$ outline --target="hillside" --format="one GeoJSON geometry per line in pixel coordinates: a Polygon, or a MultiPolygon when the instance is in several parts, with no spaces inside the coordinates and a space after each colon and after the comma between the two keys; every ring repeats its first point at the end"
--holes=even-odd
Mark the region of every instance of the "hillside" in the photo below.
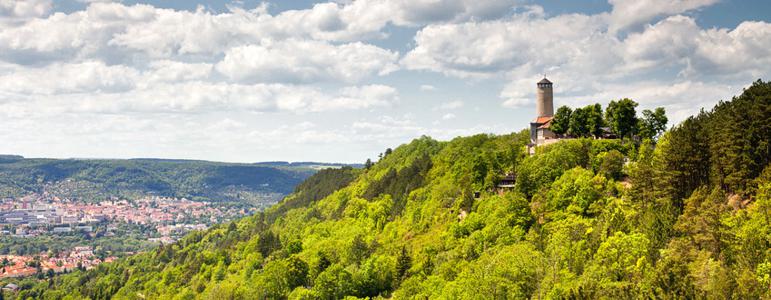
{"type": "Polygon", "coordinates": [[[771,297],[771,167],[771,83],[757,82],[740,96],[684,121],[664,134],[655,144],[649,140],[636,144],[629,141],[582,139],[569,140],[539,148],[535,156],[524,155],[528,132],[497,136],[483,134],[440,142],[424,136],[398,148],[370,168],[330,170],[314,175],[281,202],[262,214],[192,234],[177,243],[96,268],[40,282],[25,281],[18,296],[51,299],[297,299],[386,298],[403,299],[606,298],[733,298],[746,299],[771,297]],[[516,173],[516,187],[498,192],[495,187],[505,173],[516,173]]]}
{"type": "Polygon", "coordinates": [[[222,163],[205,161],[184,160],[146,159],[112,160],[92,159],[26,159],[21,156],[0,156],[0,197],[19,197],[34,192],[38,193],[47,192],[63,197],[99,201],[112,196],[124,197],[148,195],[183,197],[216,201],[247,201],[256,204],[289,194],[294,187],[316,171],[314,167],[322,164],[305,163],[293,164],[288,163],[280,164],[269,163],[247,164],[222,163]]]}

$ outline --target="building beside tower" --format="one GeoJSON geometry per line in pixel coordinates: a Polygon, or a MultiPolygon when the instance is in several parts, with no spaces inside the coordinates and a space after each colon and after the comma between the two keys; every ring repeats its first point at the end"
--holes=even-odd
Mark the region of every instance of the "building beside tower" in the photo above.
{"type": "Polygon", "coordinates": [[[530,124],[530,136],[531,142],[529,147],[533,153],[535,146],[538,146],[548,144],[558,141],[558,138],[556,134],[550,130],[551,123],[554,115],[553,98],[553,83],[544,77],[542,80],[537,83],[536,117],[530,124]]]}

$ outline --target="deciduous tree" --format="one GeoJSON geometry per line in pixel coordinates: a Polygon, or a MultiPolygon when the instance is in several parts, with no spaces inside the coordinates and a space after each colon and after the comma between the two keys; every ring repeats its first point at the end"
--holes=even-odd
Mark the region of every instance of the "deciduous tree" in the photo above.
{"type": "Polygon", "coordinates": [[[572,110],[570,107],[566,106],[559,107],[552,120],[550,129],[555,133],[561,135],[567,133],[568,131],[571,118],[572,110]]]}
{"type": "Polygon", "coordinates": [[[626,137],[630,137],[635,133],[637,125],[636,108],[639,104],[629,98],[624,98],[619,100],[610,101],[605,113],[605,118],[612,131],[622,138],[626,137]]]}

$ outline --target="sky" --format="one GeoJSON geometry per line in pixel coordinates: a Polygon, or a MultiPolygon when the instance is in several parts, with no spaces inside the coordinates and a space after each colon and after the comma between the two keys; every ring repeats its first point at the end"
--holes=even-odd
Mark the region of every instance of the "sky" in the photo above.
{"type": "Polygon", "coordinates": [[[771,73],[771,0],[598,0],[580,1],[472,0],[245,1],[198,1],[0,0],[0,153],[53,158],[135,158],[140,157],[198,159],[234,162],[283,161],[361,162],[424,134],[440,140],[481,133],[506,134],[524,129],[535,115],[535,83],[545,75],[554,83],[554,108],[564,105],[575,107],[629,97],[641,104],[637,110],[664,107],[673,125],[721,100],[729,100],[757,79],[769,80],[771,73]]]}

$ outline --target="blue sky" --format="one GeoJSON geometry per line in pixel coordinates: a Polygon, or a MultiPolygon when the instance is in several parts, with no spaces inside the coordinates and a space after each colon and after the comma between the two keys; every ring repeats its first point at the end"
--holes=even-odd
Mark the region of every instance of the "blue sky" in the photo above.
{"type": "Polygon", "coordinates": [[[579,106],[629,97],[640,103],[640,109],[664,106],[673,123],[732,96],[758,78],[768,80],[771,67],[771,1],[684,0],[532,1],[508,0],[368,0],[325,2],[311,1],[175,1],[0,0],[0,152],[36,157],[83,157],[106,158],[155,157],[247,162],[274,160],[358,162],[424,134],[443,140],[478,133],[507,133],[524,129],[534,113],[535,84],[544,73],[555,83],[555,105],[579,106]]]}

